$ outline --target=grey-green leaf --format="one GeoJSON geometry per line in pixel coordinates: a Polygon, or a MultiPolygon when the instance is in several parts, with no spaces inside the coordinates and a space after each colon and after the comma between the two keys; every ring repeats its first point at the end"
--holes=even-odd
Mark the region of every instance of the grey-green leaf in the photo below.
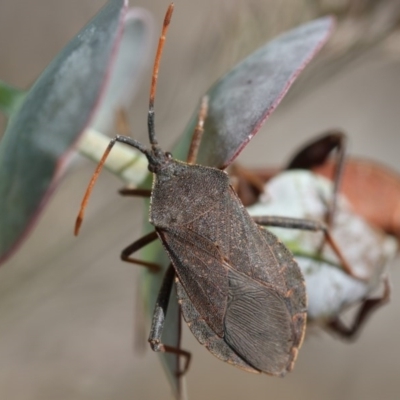
{"type": "Polygon", "coordinates": [[[45,70],[30,90],[17,113],[12,116],[0,145],[0,259],[4,259],[16,246],[51,192],[60,175],[60,168],[64,163],[64,154],[74,143],[89,121],[97,102],[112,54],[121,35],[122,19],[126,9],[126,0],[110,0],[107,4],[77,36],[70,42],[45,70]]]}
{"type": "Polygon", "coordinates": [[[153,20],[151,14],[144,9],[138,8],[130,8],[127,13],[125,18],[123,35],[115,61],[112,67],[112,72],[104,94],[94,117],[90,124],[92,128],[104,134],[115,134],[115,117],[117,112],[122,109],[128,110],[141,82],[138,78],[146,68],[150,67],[149,63],[150,59],[150,53],[152,42],[153,20]]]}
{"type": "MultiPolygon", "coordinates": [[[[324,17],[298,27],[278,37],[253,53],[213,85],[207,93],[209,97],[209,109],[204,129],[204,134],[198,158],[198,164],[221,167],[225,167],[233,161],[275,109],[299,74],[327,40],[333,28],[334,20],[330,17],[324,17]]],[[[186,135],[191,135],[196,122],[197,116],[197,111],[186,129],[186,135]]]]}

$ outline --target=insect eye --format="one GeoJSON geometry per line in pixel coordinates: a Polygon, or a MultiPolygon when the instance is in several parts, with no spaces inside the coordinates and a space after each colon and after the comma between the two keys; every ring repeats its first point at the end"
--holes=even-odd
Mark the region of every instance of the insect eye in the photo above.
{"type": "Polygon", "coordinates": [[[165,154],[168,159],[172,159],[173,156],[172,155],[170,152],[166,152],[165,154]]]}

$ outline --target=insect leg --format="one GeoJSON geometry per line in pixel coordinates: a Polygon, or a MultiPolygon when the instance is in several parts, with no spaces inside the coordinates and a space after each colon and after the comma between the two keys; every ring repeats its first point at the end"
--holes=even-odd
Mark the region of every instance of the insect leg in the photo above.
{"type": "Polygon", "coordinates": [[[172,264],[171,263],[165,274],[163,282],[157,298],[153,316],[152,323],[148,340],[153,351],[171,353],[185,358],[185,363],[183,369],[177,373],[177,376],[183,376],[187,371],[190,363],[191,353],[181,349],[163,344],[161,340],[165,320],[168,307],[169,300],[173,285],[175,274],[172,264]]]}
{"type": "Polygon", "coordinates": [[[151,191],[150,189],[146,189],[128,188],[123,188],[119,190],[119,194],[120,194],[123,196],[130,196],[145,197],[147,198],[151,196],[151,191]]]}
{"type": "Polygon", "coordinates": [[[324,164],[331,152],[335,149],[339,149],[345,147],[345,142],[346,136],[343,132],[336,131],[329,131],[308,142],[299,150],[296,153],[290,160],[285,169],[309,169],[324,164]]]}
{"type": "MultiPolygon", "coordinates": [[[[247,207],[257,202],[258,198],[264,191],[265,180],[258,174],[253,171],[246,168],[237,163],[235,163],[230,166],[229,173],[230,179],[230,183],[234,190],[237,194],[241,200],[244,206],[247,207]]],[[[271,175],[274,175],[279,171],[277,170],[271,175]]]]}
{"type": "Polygon", "coordinates": [[[193,164],[196,162],[197,156],[201,141],[204,130],[204,122],[207,116],[208,110],[208,96],[203,96],[201,103],[196,127],[193,134],[188,153],[187,160],[187,164],[193,164]]]}
{"type": "Polygon", "coordinates": [[[337,317],[328,323],[328,327],[333,331],[342,337],[350,340],[355,338],[366,321],[369,316],[380,307],[386,304],[390,299],[390,294],[391,290],[388,278],[384,279],[384,292],[381,297],[372,299],[366,299],[363,303],[356,316],[351,327],[348,327],[337,317]]]}
{"type": "Polygon", "coordinates": [[[157,272],[161,270],[161,268],[159,265],[141,260],[135,259],[130,257],[133,253],[139,250],[145,246],[158,238],[156,231],[154,231],[139,239],[124,249],[121,254],[121,259],[124,261],[140,265],[148,268],[152,272],[157,272]]]}
{"type": "Polygon", "coordinates": [[[336,162],[333,178],[333,194],[328,208],[326,221],[329,227],[331,227],[333,222],[339,190],[342,178],[345,163],[346,141],[346,136],[344,133],[337,131],[330,131],[306,144],[291,160],[285,169],[311,169],[315,167],[323,165],[327,160],[331,152],[336,149],[336,162]]]}
{"type": "Polygon", "coordinates": [[[319,231],[323,231],[326,240],[339,259],[343,269],[344,269],[347,274],[359,280],[365,280],[359,277],[354,274],[350,266],[346,260],[336,242],[332,236],[328,227],[324,222],[320,221],[296,218],[292,218],[276,216],[252,216],[254,222],[260,225],[267,226],[272,226],[284,228],[306,230],[315,232],[319,231]]]}
{"type": "MultiPolygon", "coordinates": [[[[130,136],[130,132],[128,118],[125,109],[121,109],[117,111],[116,118],[116,125],[117,131],[121,134],[125,136],[130,136]]],[[[142,189],[125,187],[121,189],[120,188],[119,193],[123,196],[151,197],[151,189],[142,189]]]]}

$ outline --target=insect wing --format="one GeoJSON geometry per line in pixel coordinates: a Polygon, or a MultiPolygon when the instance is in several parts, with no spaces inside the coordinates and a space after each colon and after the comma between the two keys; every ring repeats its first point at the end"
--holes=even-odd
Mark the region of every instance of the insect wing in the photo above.
{"type": "Polygon", "coordinates": [[[214,332],[221,337],[223,336],[223,320],[227,304],[228,288],[228,270],[221,257],[217,248],[213,242],[192,231],[185,232],[184,230],[170,229],[172,230],[158,232],[169,255],[175,267],[178,276],[195,307],[198,311],[205,319],[214,332]]]}
{"type": "Polygon", "coordinates": [[[178,277],[194,306],[213,331],[222,338],[248,363],[261,371],[274,375],[280,375],[291,369],[291,365],[297,353],[297,348],[301,342],[304,328],[306,296],[302,276],[291,255],[275,236],[259,228],[253,221],[237,198],[236,194],[228,188],[224,195],[216,205],[187,224],[157,230],[176,269],[178,277]],[[301,300],[297,306],[293,301],[293,295],[301,300]]]}
{"type": "Polygon", "coordinates": [[[225,320],[225,341],[243,358],[250,364],[260,370],[272,375],[283,375],[287,369],[291,369],[291,361],[294,356],[291,351],[294,344],[291,315],[283,298],[274,290],[246,276],[231,270],[229,274],[229,300],[225,320]]]}

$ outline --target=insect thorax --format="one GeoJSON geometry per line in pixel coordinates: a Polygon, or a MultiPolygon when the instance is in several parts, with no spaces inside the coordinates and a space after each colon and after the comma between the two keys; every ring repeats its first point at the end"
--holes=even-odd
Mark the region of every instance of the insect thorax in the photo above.
{"type": "Polygon", "coordinates": [[[229,179],[226,173],[218,169],[196,165],[191,165],[173,160],[165,167],[154,175],[153,188],[151,199],[150,221],[154,226],[167,228],[176,225],[186,224],[202,215],[206,211],[214,206],[218,201],[222,201],[229,186],[229,179]]]}

